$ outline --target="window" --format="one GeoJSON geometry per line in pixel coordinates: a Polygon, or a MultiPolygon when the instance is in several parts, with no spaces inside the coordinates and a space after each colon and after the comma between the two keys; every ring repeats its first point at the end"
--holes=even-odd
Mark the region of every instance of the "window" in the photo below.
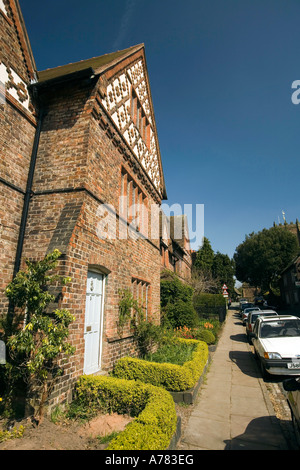
{"type": "Polygon", "coordinates": [[[133,297],[138,303],[139,307],[141,307],[144,314],[144,318],[147,320],[149,312],[149,299],[150,285],[151,284],[146,281],[135,278],[132,278],[132,291],[133,297]]]}
{"type": "Polygon", "coordinates": [[[143,192],[133,178],[128,174],[124,168],[122,168],[121,177],[121,206],[120,215],[128,221],[131,224],[139,231],[144,235],[147,236],[148,230],[148,202],[147,198],[143,192]]]}
{"type": "Polygon", "coordinates": [[[141,136],[149,149],[150,147],[150,125],[140,102],[134,90],[132,91],[131,108],[131,117],[141,136]]]}

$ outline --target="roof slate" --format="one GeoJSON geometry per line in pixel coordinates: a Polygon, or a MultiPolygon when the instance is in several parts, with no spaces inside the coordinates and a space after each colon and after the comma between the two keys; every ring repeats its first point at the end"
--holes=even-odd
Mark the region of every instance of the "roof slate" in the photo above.
{"type": "Polygon", "coordinates": [[[44,70],[38,72],[38,81],[39,83],[54,79],[90,68],[92,68],[96,74],[100,73],[114,65],[119,61],[132,54],[144,47],[144,43],[139,45],[133,46],[124,50],[106,54],[101,56],[88,59],[44,70]]]}

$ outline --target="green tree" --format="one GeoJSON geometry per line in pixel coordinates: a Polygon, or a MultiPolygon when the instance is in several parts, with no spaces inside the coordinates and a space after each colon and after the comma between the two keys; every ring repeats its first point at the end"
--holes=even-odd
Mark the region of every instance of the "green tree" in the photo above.
{"type": "Polygon", "coordinates": [[[223,254],[218,251],[215,255],[213,260],[212,271],[213,278],[215,278],[218,282],[220,290],[225,283],[228,287],[229,295],[231,296],[233,295],[235,282],[234,278],[235,272],[235,266],[234,262],[227,254],[223,254]]]}
{"type": "Polygon", "coordinates": [[[264,229],[257,233],[252,233],[246,236],[244,242],[237,246],[234,256],[236,268],[236,276],[238,280],[260,288],[265,291],[271,288],[277,288],[281,272],[292,260],[299,252],[299,247],[296,236],[284,227],[273,226],[269,229],[264,229]]]}
{"type": "Polygon", "coordinates": [[[214,257],[214,252],[211,246],[211,244],[209,240],[205,237],[204,237],[202,246],[201,247],[197,252],[194,267],[195,270],[201,272],[205,275],[208,275],[212,273],[212,269],[214,257]]]}

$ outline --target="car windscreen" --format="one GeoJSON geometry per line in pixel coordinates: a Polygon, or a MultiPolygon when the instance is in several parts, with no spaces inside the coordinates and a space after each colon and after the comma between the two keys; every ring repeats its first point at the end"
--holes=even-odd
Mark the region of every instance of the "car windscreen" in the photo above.
{"type": "Polygon", "coordinates": [[[259,315],[258,313],[253,314],[252,312],[251,317],[251,323],[255,323],[256,319],[260,316],[259,315]]]}
{"type": "Polygon", "coordinates": [[[294,320],[288,319],[290,320],[285,320],[271,321],[266,323],[262,323],[261,330],[260,334],[261,338],[267,338],[295,336],[300,336],[300,320],[294,320]]]}
{"type": "Polygon", "coordinates": [[[251,323],[255,323],[256,319],[261,316],[265,317],[266,316],[274,316],[277,314],[273,312],[265,312],[263,313],[257,312],[251,314],[251,323]]]}

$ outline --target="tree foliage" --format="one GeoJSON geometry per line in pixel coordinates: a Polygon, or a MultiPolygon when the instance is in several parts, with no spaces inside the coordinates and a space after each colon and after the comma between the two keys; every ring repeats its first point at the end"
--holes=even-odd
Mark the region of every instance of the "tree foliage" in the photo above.
{"type": "Polygon", "coordinates": [[[246,236],[244,242],[237,247],[234,255],[234,259],[236,266],[236,276],[239,281],[248,283],[251,285],[267,290],[272,286],[277,287],[281,272],[292,260],[299,253],[299,248],[296,236],[284,227],[273,226],[269,229],[264,229],[257,233],[252,233],[246,236]]]}
{"type": "Polygon", "coordinates": [[[234,291],[235,282],[234,278],[235,272],[235,264],[233,260],[226,254],[224,254],[217,252],[214,257],[212,271],[213,278],[217,279],[221,287],[226,284],[231,295],[234,291]]]}
{"type": "Polygon", "coordinates": [[[211,244],[209,240],[205,237],[204,237],[202,246],[197,252],[195,261],[194,266],[197,271],[201,271],[202,273],[207,274],[211,273],[213,264],[214,256],[214,252],[211,246],[211,244]]]}
{"type": "Polygon", "coordinates": [[[230,296],[234,296],[234,290],[235,282],[234,278],[235,272],[235,267],[234,262],[227,254],[223,254],[219,252],[214,252],[208,239],[204,237],[203,245],[197,252],[193,272],[192,283],[198,295],[202,292],[213,293],[220,293],[224,283],[227,285],[230,296]]]}
{"type": "Polygon", "coordinates": [[[57,249],[54,252],[46,255],[44,259],[38,262],[27,261],[27,270],[19,271],[14,279],[7,287],[5,292],[15,310],[14,323],[2,322],[2,336],[5,341],[8,353],[7,370],[13,383],[17,380],[21,379],[28,384],[28,396],[33,396],[33,405],[35,417],[39,423],[42,419],[44,405],[54,384],[55,378],[63,373],[60,363],[63,356],[73,354],[75,350],[67,340],[69,333],[69,325],[75,319],[67,309],[58,309],[48,312],[50,304],[54,301],[54,297],[49,291],[49,287],[54,283],[64,284],[70,280],[69,278],[61,278],[53,272],[57,265],[58,259],[61,254],[57,249]]]}
{"type": "Polygon", "coordinates": [[[193,288],[189,285],[183,282],[174,274],[170,273],[170,278],[161,280],[161,297],[162,321],[164,325],[173,328],[184,326],[191,328],[196,326],[198,317],[193,305],[193,288]]]}

